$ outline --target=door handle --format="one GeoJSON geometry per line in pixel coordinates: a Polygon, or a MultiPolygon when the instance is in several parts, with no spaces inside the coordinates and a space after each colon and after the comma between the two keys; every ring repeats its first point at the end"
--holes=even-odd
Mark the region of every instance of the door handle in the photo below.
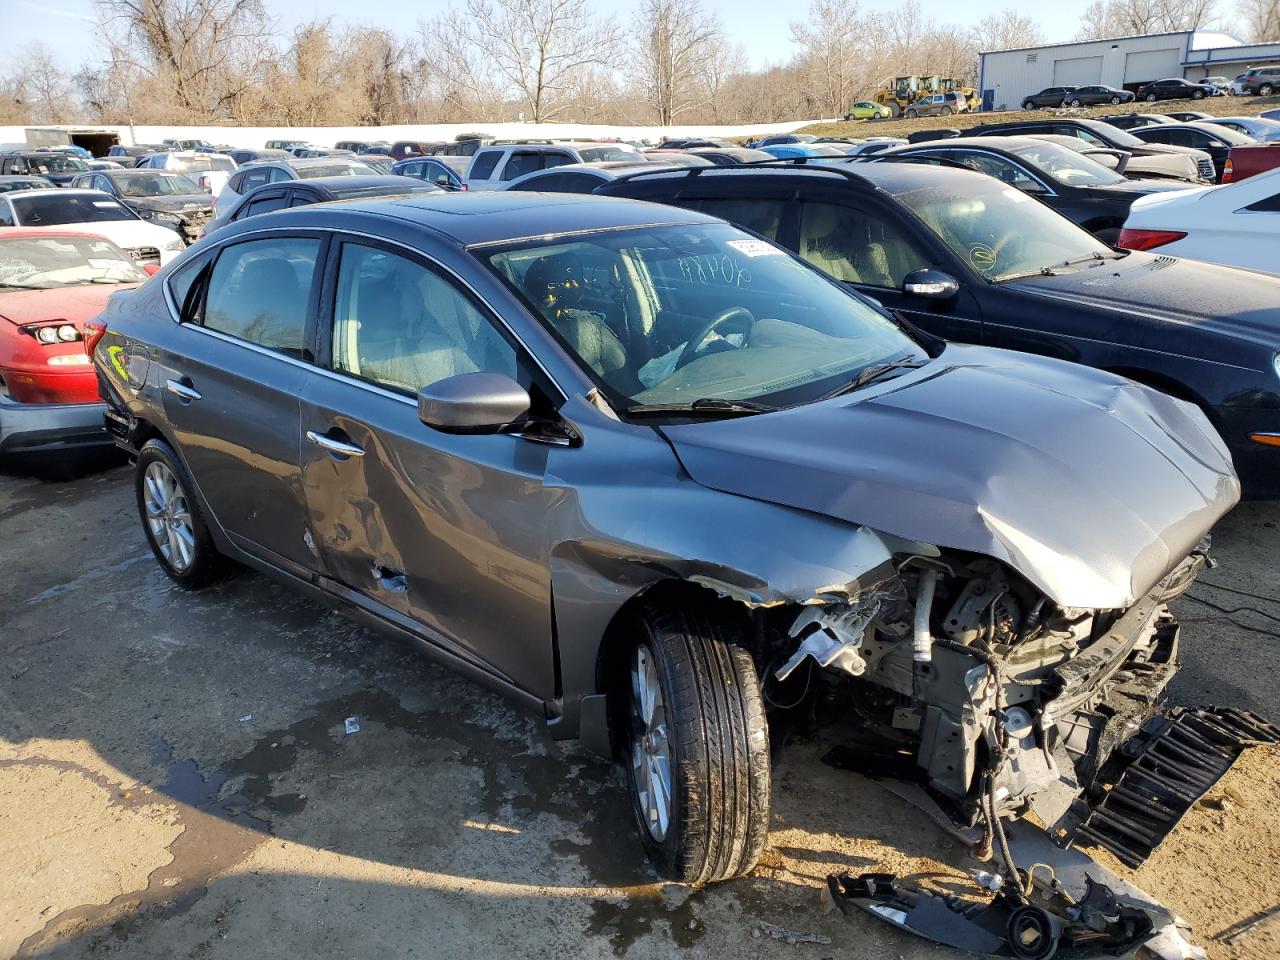
{"type": "Polygon", "coordinates": [[[184,382],[185,378],[181,380],[177,379],[168,379],[166,383],[166,389],[177,396],[184,402],[189,402],[201,399],[202,395],[191,385],[189,381],[184,382]]]}
{"type": "Polygon", "coordinates": [[[358,457],[363,456],[365,451],[360,447],[354,444],[334,439],[328,436],[307,430],[306,437],[308,441],[320,447],[335,456],[344,457],[358,457]]]}

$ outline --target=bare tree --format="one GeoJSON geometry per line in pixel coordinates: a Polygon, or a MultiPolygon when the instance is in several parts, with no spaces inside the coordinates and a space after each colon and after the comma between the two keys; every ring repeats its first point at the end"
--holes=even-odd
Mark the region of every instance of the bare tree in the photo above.
{"type": "Polygon", "coordinates": [[[203,119],[234,112],[240,100],[261,77],[261,69],[271,54],[269,39],[271,26],[261,0],[98,0],[99,13],[113,64],[130,67],[149,82],[149,95],[161,104],[169,100],[185,119],[203,119]]]}
{"type": "Polygon", "coordinates": [[[990,15],[978,22],[970,31],[973,41],[979,52],[993,51],[1035,46],[1045,42],[1045,36],[1032,18],[1019,13],[1013,9],[1007,9],[999,13],[990,15]]]}
{"type": "Polygon", "coordinates": [[[439,102],[440,119],[446,122],[472,120],[486,121],[500,119],[503,96],[503,84],[491,59],[473,37],[468,15],[454,8],[429,22],[420,22],[418,32],[422,60],[434,66],[434,97],[439,102]]]}
{"type": "Polygon", "coordinates": [[[825,116],[842,116],[852,99],[855,83],[855,72],[861,44],[867,36],[867,25],[861,16],[856,0],[811,0],[806,20],[790,22],[790,39],[800,48],[800,57],[820,95],[821,108],[825,116]]]}
{"type": "Polygon", "coordinates": [[[704,68],[709,57],[713,56],[724,29],[715,15],[693,4],[694,0],[641,0],[632,25],[631,38],[631,75],[660,125],[669,125],[705,100],[704,68]]]}
{"type": "Polygon", "coordinates": [[[1217,0],[1094,0],[1085,11],[1082,27],[1076,36],[1080,39],[1093,39],[1119,36],[1140,35],[1198,29],[1208,26],[1216,16],[1217,0]]]}
{"type": "Polygon", "coordinates": [[[1243,25],[1245,38],[1257,42],[1273,41],[1280,37],[1280,0],[1242,0],[1239,12],[1243,25]]]}
{"type": "Polygon", "coordinates": [[[31,122],[64,123],[73,118],[78,112],[72,96],[72,85],[69,77],[58,65],[51,50],[43,43],[37,42],[25,47],[15,64],[15,74],[19,77],[27,112],[31,122]]]}

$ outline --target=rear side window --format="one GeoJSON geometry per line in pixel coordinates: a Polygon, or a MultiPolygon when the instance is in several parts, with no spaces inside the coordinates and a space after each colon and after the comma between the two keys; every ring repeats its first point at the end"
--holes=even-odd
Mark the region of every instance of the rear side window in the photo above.
{"type": "Polygon", "coordinates": [[[777,241],[785,209],[785,203],[779,199],[728,198],[703,200],[697,206],[701,211],[747,228],[772,240],[777,241]]]}
{"type": "Polygon", "coordinates": [[[468,175],[471,179],[485,180],[490,178],[502,154],[500,150],[493,151],[482,151],[475,156],[468,175]]]}
{"type": "Polygon", "coordinates": [[[287,204],[287,196],[282,192],[274,192],[268,196],[254,199],[237,215],[236,219],[253,216],[284,208],[287,204]]]}
{"type": "Polygon", "coordinates": [[[1280,194],[1276,194],[1269,197],[1264,198],[1246,207],[1245,209],[1254,212],[1275,212],[1280,213],[1280,194]]]}
{"type": "Polygon", "coordinates": [[[525,183],[517,185],[510,189],[549,192],[589,193],[603,181],[597,177],[579,173],[559,173],[534,178],[525,183]]]}
{"type": "Polygon", "coordinates": [[[223,250],[210,275],[203,325],[249,342],[296,357],[304,357],[307,313],[321,241],[309,238],[272,238],[236,244],[223,250]]]}

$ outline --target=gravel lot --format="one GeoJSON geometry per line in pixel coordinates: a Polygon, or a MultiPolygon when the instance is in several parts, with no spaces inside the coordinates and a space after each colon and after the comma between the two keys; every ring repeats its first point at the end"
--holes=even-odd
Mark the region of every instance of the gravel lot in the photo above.
{"type": "MultiPolygon", "coordinates": [[[[561,950],[576,957],[728,957],[940,958],[950,953],[867,919],[821,913],[817,890],[829,871],[875,869],[939,877],[954,887],[963,852],[876,785],[817,762],[827,745],[800,741],[782,747],[775,772],[775,825],[764,861],[752,877],[701,891],[658,885],[635,839],[621,779],[610,767],[549,740],[538,723],[475,686],[256,575],[246,574],[203,594],[175,590],[150,558],[134,512],[130,469],[117,468],[64,484],[0,475],[0,753],[0,956],[208,958],[552,956],[561,950]],[[830,945],[776,941],[761,921],[832,940],[830,945]],[[359,732],[345,732],[347,717],[358,717],[359,732]]],[[[1280,675],[1280,607],[1205,585],[1182,601],[1184,670],[1172,691],[1178,701],[1232,703],[1273,716],[1280,675]]],[[[1280,504],[1237,508],[1217,533],[1218,566],[1204,581],[1280,597],[1280,504]]],[[[1215,957],[1277,956],[1280,941],[1264,932],[1233,948],[1211,939],[1233,920],[1276,905],[1243,895],[1207,914],[1196,898],[1233,869],[1229,844],[1214,844],[1199,823],[1194,868],[1204,882],[1172,887],[1188,917],[1212,916],[1196,934],[1215,957]]],[[[1280,861],[1272,810],[1246,806],[1232,815],[1257,819],[1252,856],[1280,861]]]]}

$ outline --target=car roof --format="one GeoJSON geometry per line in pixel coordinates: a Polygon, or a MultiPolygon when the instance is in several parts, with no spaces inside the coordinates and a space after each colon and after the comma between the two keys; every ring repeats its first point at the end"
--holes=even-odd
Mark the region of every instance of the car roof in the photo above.
{"type": "MultiPolygon", "coordinates": [[[[344,192],[384,186],[417,189],[424,186],[424,182],[415,178],[398,175],[365,175],[361,176],[339,176],[312,178],[299,181],[291,181],[289,185],[296,189],[307,187],[317,187],[324,191],[333,192],[344,192]]],[[[255,188],[264,190],[274,187],[278,188],[284,186],[280,181],[255,188]]]]}
{"type": "Polygon", "coordinates": [[[550,194],[534,192],[485,191],[478,193],[441,191],[400,197],[342,200],[331,204],[295,207],[240,221],[248,229],[260,228],[267,221],[277,223],[297,222],[299,226],[355,227],[361,215],[394,219],[426,227],[463,246],[483,245],[523,239],[631,227],[719,222],[715,218],[688,210],[632,200],[588,194],[550,194]]]}
{"type": "Polygon", "coordinates": [[[60,237],[85,238],[99,240],[107,240],[108,238],[88,231],[65,229],[50,227],[42,228],[20,227],[0,227],[0,240],[7,239],[30,238],[55,238],[60,237]]]}
{"type": "Polygon", "coordinates": [[[942,138],[888,148],[880,152],[881,156],[907,152],[911,150],[931,148],[936,149],[949,149],[957,145],[970,147],[1010,151],[1017,147],[1028,147],[1042,144],[1046,141],[1042,137],[1009,135],[1007,136],[990,136],[942,138]]]}
{"type": "MultiPolygon", "coordinates": [[[[752,181],[762,178],[814,178],[836,187],[843,185],[855,190],[868,191],[879,190],[895,196],[926,188],[936,188],[944,177],[971,178],[985,183],[991,179],[984,174],[957,168],[905,163],[870,163],[849,158],[807,158],[802,164],[780,161],[773,164],[759,164],[697,168],[697,173],[691,176],[689,170],[659,171],[644,175],[644,182],[661,178],[673,179],[682,177],[689,178],[681,182],[682,188],[711,183],[724,176],[729,183],[740,182],[742,177],[752,181]]],[[[962,181],[958,189],[964,190],[969,181],[962,181]]]]}

